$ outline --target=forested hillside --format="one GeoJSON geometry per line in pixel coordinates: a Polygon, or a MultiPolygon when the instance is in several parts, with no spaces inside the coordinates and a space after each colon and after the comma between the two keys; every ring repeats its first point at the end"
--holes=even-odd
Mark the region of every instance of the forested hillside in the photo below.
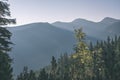
{"type": "Polygon", "coordinates": [[[77,43],[75,49],[75,53],[74,53],[70,55],[67,54],[61,55],[59,59],[57,61],[54,56],[53,56],[49,66],[43,68],[39,71],[35,72],[37,71],[29,70],[28,67],[26,67],[22,70],[24,71],[19,74],[21,75],[18,75],[17,80],[120,80],[120,71],[119,73],[120,67],[120,37],[114,36],[116,37],[112,39],[108,37],[107,41],[103,41],[97,42],[97,44],[93,46],[91,42],[90,45],[87,45],[84,39],[85,37],[85,33],[82,32],[82,29],[77,29],[79,30],[75,30],[77,41],[77,43]]]}
{"type": "Polygon", "coordinates": [[[0,80],[120,80],[120,16],[119,17],[120,9],[119,11],[120,4],[119,6],[120,1],[114,0],[109,1],[101,0],[94,0],[94,2],[86,0],[75,0],[77,1],[71,0],[53,0],[53,2],[49,0],[30,0],[29,2],[26,0],[10,0],[10,3],[8,2],[9,0],[0,0],[0,80]],[[58,21],[53,23],[43,22],[43,20],[53,22],[51,21],[61,20],[60,18],[66,20],[82,16],[86,18],[86,19],[82,19],[83,18],[78,18],[70,22],[62,22],[58,21]],[[17,18],[19,25],[25,23],[31,23],[19,26],[9,26],[12,24],[16,24],[16,19],[11,18],[10,8],[13,8],[12,11],[17,18]],[[93,18],[96,20],[104,17],[106,18],[98,22],[91,21],[87,19],[93,18]],[[16,6],[9,7],[11,3],[16,6]],[[110,16],[112,17],[107,17],[104,16],[110,16]],[[118,17],[119,19],[114,19],[118,17]]]}

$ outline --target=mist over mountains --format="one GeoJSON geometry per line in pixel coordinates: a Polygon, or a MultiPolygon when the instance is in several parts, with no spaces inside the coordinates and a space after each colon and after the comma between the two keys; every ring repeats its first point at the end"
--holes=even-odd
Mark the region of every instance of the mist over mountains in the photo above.
{"type": "MultiPolygon", "coordinates": [[[[88,35],[99,39],[103,39],[107,36],[106,33],[108,30],[106,29],[110,27],[109,26],[113,25],[114,27],[114,23],[119,22],[120,20],[108,17],[104,18],[102,21],[98,22],[95,22],[83,19],[78,18],[80,19],[76,19],[71,22],[55,22],[51,25],[57,26],[57,27],[72,31],[74,31],[74,29],[77,29],[81,27],[83,28],[83,32],[84,32],[88,35]]],[[[115,34],[117,34],[116,31],[115,32],[114,30],[115,34]]]]}
{"type": "Polygon", "coordinates": [[[41,67],[43,67],[49,63],[50,63],[51,57],[53,56],[58,57],[62,54],[66,52],[69,53],[73,53],[73,49],[76,42],[74,35],[74,29],[78,29],[78,28],[82,27],[87,36],[86,41],[89,42],[94,42],[98,40],[105,40],[107,36],[109,36],[120,35],[120,20],[112,18],[107,17],[102,20],[103,21],[97,22],[89,21],[81,18],[73,20],[72,22],[62,22],[58,21],[51,24],[47,23],[33,23],[25,25],[14,27],[7,28],[12,32],[12,42],[14,43],[12,51],[10,54],[14,60],[14,64],[13,65],[15,74],[20,72],[24,66],[29,66],[29,68],[34,69],[38,69],[41,67]],[[34,62],[34,66],[33,64],[34,62]]]}

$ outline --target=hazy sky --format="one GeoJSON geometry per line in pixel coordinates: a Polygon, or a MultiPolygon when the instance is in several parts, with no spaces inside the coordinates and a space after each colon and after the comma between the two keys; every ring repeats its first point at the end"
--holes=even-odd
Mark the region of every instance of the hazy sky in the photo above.
{"type": "Polygon", "coordinates": [[[17,24],[24,24],[36,22],[50,22],[60,21],[64,21],[68,22],[73,20],[77,18],[82,18],[94,21],[99,21],[105,17],[111,17],[115,18],[120,19],[120,0],[9,0],[10,4],[10,6],[12,17],[17,19],[17,24]]]}

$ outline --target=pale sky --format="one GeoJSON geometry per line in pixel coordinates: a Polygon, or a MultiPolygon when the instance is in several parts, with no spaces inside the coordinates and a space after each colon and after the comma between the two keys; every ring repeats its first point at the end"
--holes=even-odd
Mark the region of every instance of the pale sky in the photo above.
{"type": "Polygon", "coordinates": [[[12,16],[12,18],[16,18],[17,20],[17,25],[32,23],[37,22],[49,22],[49,23],[57,21],[69,22],[77,18],[81,18],[93,21],[97,21],[96,22],[101,20],[105,17],[110,17],[120,19],[120,0],[9,0],[10,5],[10,9],[12,16]]]}

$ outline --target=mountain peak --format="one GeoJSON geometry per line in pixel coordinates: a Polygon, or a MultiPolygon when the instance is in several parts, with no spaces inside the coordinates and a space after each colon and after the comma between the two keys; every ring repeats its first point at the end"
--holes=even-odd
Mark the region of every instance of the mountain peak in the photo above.
{"type": "Polygon", "coordinates": [[[120,20],[109,17],[105,17],[102,21],[99,22],[107,24],[112,24],[116,22],[120,21],[120,20]]]}
{"type": "Polygon", "coordinates": [[[78,18],[72,21],[73,23],[76,22],[74,23],[79,22],[93,22],[85,19],[79,18],[78,18]]]}
{"type": "Polygon", "coordinates": [[[70,23],[77,25],[78,27],[79,25],[86,26],[88,23],[88,25],[91,24],[95,23],[95,22],[84,19],[80,18],[74,20],[70,23]]]}

